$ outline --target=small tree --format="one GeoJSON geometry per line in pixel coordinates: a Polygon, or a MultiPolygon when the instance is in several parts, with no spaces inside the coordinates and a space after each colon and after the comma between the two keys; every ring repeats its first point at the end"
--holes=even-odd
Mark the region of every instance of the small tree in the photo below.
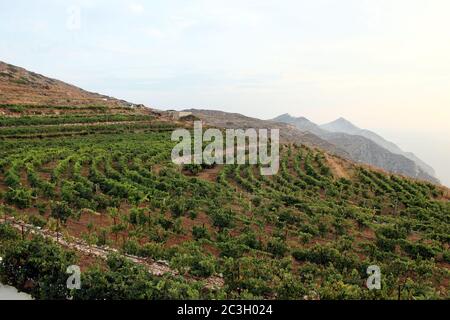
{"type": "Polygon", "coordinates": [[[118,228],[117,223],[117,219],[119,216],[119,212],[117,208],[108,208],[108,214],[113,220],[113,226],[111,231],[115,234],[115,242],[117,245],[118,239],[118,235],[121,230],[121,228],[118,228]]]}
{"type": "Polygon", "coordinates": [[[58,224],[57,227],[57,239],[59,242],[59,229],[60,223],[64,224],[68,221],[66,220],[73,215],[73,211],[67,203],[63,201],[64,202],[62,202],[57,201],[52,203],[51,208],[51,216],[56,219],[58,224]]]}

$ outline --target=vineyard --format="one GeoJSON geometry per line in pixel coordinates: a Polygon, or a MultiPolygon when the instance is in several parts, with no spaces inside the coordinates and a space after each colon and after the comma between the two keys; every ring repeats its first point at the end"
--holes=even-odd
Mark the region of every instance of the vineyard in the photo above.
{"type": "Polygon", "coordinates": [[[38,298],[65,298],[68,293],[64,287],[66,266],[73,263],[82,265],[82,288],[71,294],[77,299],[162,299],[166,298],[267,299],[448,299],[450,272],[450,206],[448,189],[425,182],[415,181],[354,164],[299,143],[282,146],[279,173],[273,176],[262,176],[257,165],[177,166],[171,163],[170,154],[175,143],[170,140],[171,131],[182,124],[159,119],[153,115],[132,113],[110,114],[101,109],[63,113],[59,115],[25,115],[20,117],[0,116],[0,218],[13,217],[43,229],[59,232],[62,237],[74,237],[96,246],[108,246],[120,252],[104,261],[92,259],[40,238],[21,234],[6,223],[0,224],[0,254],[4,262],[0,268],[0,279],[28,291],[38,298]],[[156,277],[148,274],[142,268],[122,259],[120,253],[155,261],[163,261],[179,275],[156,277]],[[382,290],[369,290],[365,286],[369,265],[379,265],[382,276],[382,290]],[[224,284],[221,288],[205,289],[202,281],[211,276],[223,277],[224,284]],[[28,267],[17,269],[19,263],[30,263],[28,267]],[[29,278],[34,279],[34,287],[27,286],[29,278]],[[50,267],[43,260],[52,262],[50,267]]]}

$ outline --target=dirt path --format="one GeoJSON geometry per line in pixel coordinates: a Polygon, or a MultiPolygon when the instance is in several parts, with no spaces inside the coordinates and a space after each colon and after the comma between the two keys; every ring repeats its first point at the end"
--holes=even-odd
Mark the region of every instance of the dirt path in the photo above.
{"type": "MultiPolygon", "coordinates": [[[[119,251],[113,248],[93,246],[88,244],[84,241],[73,237],[65,238],[55,232],[37,227],[26,223],[22,221],[14,219],[10,217],[6,217],[6,221],[2,217],[0,223],[8,222],[15,228],[21,231],[43,236],[45,238],[50,239],[59,244],[70,249],[75,250],[87,255],[100,258],[106,260],[109,254],[115,253],[119,254],[119,251]]],[[[134,263],[144,266],[152,275],[159,276],[166,274],[175,275],[180,274],[175,270],[171,269],[167,263],[163,261],[155,261],[125,254],[120,254],[122,256],[134,263]]],[[[223,287],[224,283],[223,279],[215,275],[205,279],[200,279],[189,276],[183,276],[189,280],[205,280],[205,288],[212,289],[223,287]]]]}

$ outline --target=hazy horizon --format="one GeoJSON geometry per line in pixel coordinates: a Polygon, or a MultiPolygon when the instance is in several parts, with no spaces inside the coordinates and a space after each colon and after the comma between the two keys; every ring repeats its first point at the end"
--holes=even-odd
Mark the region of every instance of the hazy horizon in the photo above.
{"type": "Polygon", "coordinates": [[[450,93],[448,89],[450,81],[450,2],[442,0],[429,1],[421,0],[357,0],[279,1],[271,0],[249,1],[191,1],[171,0],[162,2],[89,0],[65,1],[45,0],[36,2],[20,1],[0,4],[0,60],[94,91],[161,109],[205,108],[234,112],[265,119],[288,113],[294,116],[304,116],[316,123],[322,124],[343,117],[360,127],[374,131],[408,151],[415,154],[433,167],[442,183],[450,187],[450,93]]]}

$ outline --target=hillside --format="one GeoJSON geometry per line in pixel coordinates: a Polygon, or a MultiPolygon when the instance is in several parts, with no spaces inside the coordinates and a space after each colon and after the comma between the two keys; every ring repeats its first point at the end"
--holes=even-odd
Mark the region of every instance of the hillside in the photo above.
{"type": "Polygon", "coordinates": [[[106,96],[86,91],[58,80],[52,79],[16,66],[11,65],[0,61],[0,104],[6,105],[7,104],[13,105],[17,104],[21,105],[70,106],[89,106],[104,105],[112,107],[131,105],[129,103],[106,96]]]}
{"type": "Polygon", "coordinates": [[[380,136],[370,131],[361,129],[355,126],[350,122],[342,118],[328,124],[320,126],[303,117],[296,118],[286,114],[284,114],[272,120],[287,123],[293,125],[299,130],[313,133],[340,149],[345,151],[353,161],[367,164],[381,168],[389,172],[405,175],[413,178],[425,180],[435,183],[439,183],[439,181],[434,175],[434,170],[429,166],[412,154],[404,152],[394,144],[385,140],[380,136]]]}
{"type": "Polygon", "coordinates": [[[224,128],[246,129],[249,128],[272,128],[280,130],[280,141],[287,143],[293,143],[304,144],[311,147],[319,148],[328,152],[346,158],[350,157],[348,153],[314,134],[309,132],[304,132],[300,131],[294,126],[280,122],[263,120],[249,117],[236,113],[229,113],[221,111],[193,109],[189,109],[184,111],[190,112],[197,117],[202,120],[208,125],[213,127],[224,128]]]}
{"type": "Polygon", "coordinates": [[[219,112],[192,111],[211,125],[222,127],[269,126],[290,129],[281,148],[280,172],[273,176],[261,176],[258,166],[246,165],[177,166],[171,162],[171,151],[176,142],[171,141],[171,130],[189,123],[170,121],[169,117],[145,109],[115,106],[66,105],[60,106],[38,105],[47,111],[43,116],[28,113],[30,101],[26,105],[14,104],[14,115],[0,115],[0,257],[0,281],[30,293],[37,299],[128,299],[383,299],[448,299],[450,274],[450,194],[448,189],[430,183],[402,177],[357,164],[326,150],[335,146],[312,134],[305,134],[290,126],[234,115],[230,121],[219,112]],[[66,267],[75,264],[81,267],[83,284],[80,290],[68,291],[66,287],[66,267]],[[382,273],[382,290],[368,290],[365,285],[369,265],[379,265],[382,273]]]}
{"type": "Polygon", "coordinates": [[[352,135],[358,135],[366,138],[374,142],[383,148],[391,152],[392,153],[402,155],[411,160],[415,162],[423,171],[429,175],[434,178],[436,174],[434,169],[416,156],[412,153],[408,152],[404,152],[402,149],[392,142],[388,141],[379,135],[369,130],[359,128],[344,118],[341,118],[327,124],[322,125],[319,127],[328,131],[335,132],[346,133],[352,135]]]}

